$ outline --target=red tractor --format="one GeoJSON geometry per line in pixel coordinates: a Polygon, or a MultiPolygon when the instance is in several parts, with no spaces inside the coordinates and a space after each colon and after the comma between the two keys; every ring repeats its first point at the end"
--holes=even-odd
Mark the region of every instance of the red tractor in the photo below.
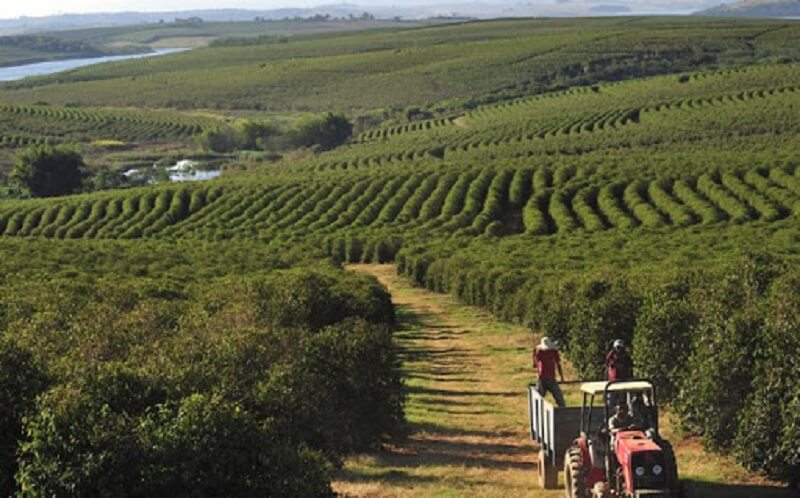
{"type": "Polygon", "coordinates": [[[565,452],[564,463],[566,494],[567,498],[679,498],[681,494],[675,458],[671,445],[658,435],[658,409],[652,384],[647,381],[613,381],[609,382],[590,382],[582,384],[583,401],[581,412],[580,433],[565,452]]]}

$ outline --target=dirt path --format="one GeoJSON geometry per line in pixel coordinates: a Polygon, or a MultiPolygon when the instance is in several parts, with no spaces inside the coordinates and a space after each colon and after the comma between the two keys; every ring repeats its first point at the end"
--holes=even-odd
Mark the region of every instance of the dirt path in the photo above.
{"type": "MultiPolygon", "coordinates": [[[[400,326],[396,336],[401,352],[408,396],[406,409],[411,435],[401,445],[388,447],[379,453],[350,458],[335,480],[334,489],[344,497],[395,497],[548,498],[563,497],[564,490],[544,491],[537,486],[535,445],[529,440],[526,388],[533,376],[530,364],[532,335],[524,328],[500,322],[487,312],[460,303],[451,296],[412,287],[407,280],[396,275],[396,267],[387,265],[352,265],[349,270],[375,275],[390,291],[397,309],[400,326]]],[[[693,481],[698,498],[787,498],[786,491],[749,474],[727,457],[707,454],[695,440],[682,440],[671,430],[668,416],[661,421],[666,436],[674,441],[682,477],[693,481]]],[[[578,395],[566,390],[568,402],[576,402],[578,395]]],[[[566,375],[572,377],[568,365],[566,375]]]]}
{"type": "Polygon", "coordinates": [[[525,329],[498,322],[487,313],[461,304],[448,295],[437,294],[411,287],[406,280],[396,275],[394,266],[356,265],[352,270],[375,275],[391,292],[398,311],[401,327],[397,335],[403,361],[408,391],[407,416],[412,434],[402,446],[390,447],[377,455],[367,455],[351,459],[335,483],[335,489],[346,496],[371,497],[464,496],[486,497],[561,496],[563,492],[536,492],[535,448],[528,435],[526,386],[531,379],[529,361],[531,335],[525,329]]]}

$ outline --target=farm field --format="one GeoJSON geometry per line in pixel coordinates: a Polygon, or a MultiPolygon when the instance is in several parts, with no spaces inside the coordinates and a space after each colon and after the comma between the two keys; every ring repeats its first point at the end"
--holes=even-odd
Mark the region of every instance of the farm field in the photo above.
{"type": "Polygon", "coordinates": [[[10,414],[6,457],[17,474],[0,486],[23,486],[52,496],[77,487],[84,495],[113,494],[143,481],[160,487],[129,488],[122,496],[178,490],[205,465],[194,429],[225,451],[227,432],[243,418],[237,440],[261,466],[218,467],[207,488],[258,494],[324,496],[334,489],[348,496],[556,496],[536,491],[535,448],[527,439],[525,387],[533,378],[528,359],[534,339],[546,334],[561,343],[571,378],[600,379],[606,344],[618,337],[631,344],[638,374],[653,379],[667,414],[663,423],[676,445],[681,473],[703,497],[782,497],[797,487],[800,321],[800,22],[647,17],[497,21],[293,36],[285,42],[234,43],[153,59],[110,64],[0,86],[0,146],[10,161],[30,144],[74,143],[95,162],[161,153],[198,154],[198,138],[247,123],[301,120],[316,113],[341,112],[357,126],[344,146],[299,148],[260,160],[269,150],[214,154],[230,171],[209,182],[168,183],[47,198],[0,199],[0,331],[0,375],[22,363],[28,376],[8,398],[21,401],[10,414]],[[109,468],[87,464],[102,454],[130,471],[109,482],[96,479],[109,468]],[[273,442],[274,453],[258,453],[247,440],[273,442]],[[131,146],[134,151],[98,152],[103,143],[131,146]],[[321,386],[331,392],[324,411],[315,400],[321,386]],[[83,423],[81,413],[96,409],[106,415],[83,423]],[[190,455],[184,468],[172,467],[181,450],[190,455]],[[136,394],[127,405],[119,384],[136,394]],[[117,426],[129,428],[130,438],[117,438],[117,426]]]}
{"type": "Polygon", "coordinates": [[[208,48],[161,58],[86,68],[72,73],[1,85],[4,100],[120,106],[283,110],[370,110],[384,107],[437,106],[495,99],[523,95],[578,84],[700,69],[707,66],[732,65],[796,59],[797,27],[794,22],[636,18],[583,20],[578,30],[573,20],[515,20],[458,24],[411,29],[292,37],[285,43],[268,42],[261,45],[208,48]]]}
{"type": "Polygon", "coordinates": [[[191,22],[168,19],[161,23],[139,24],[100,28],[73,29],[64,31],[52,31],[36,35],[21,35],[0,37],[0,67],[56,60],[140,52],[145,52],[155,48],[192,48],[206,46],[216,40],[233,38],[280,37],[365,30],[413,27],[430,23],[425,22],[358,19],[346,20],[298,20],[246,22],[191,22]]]}

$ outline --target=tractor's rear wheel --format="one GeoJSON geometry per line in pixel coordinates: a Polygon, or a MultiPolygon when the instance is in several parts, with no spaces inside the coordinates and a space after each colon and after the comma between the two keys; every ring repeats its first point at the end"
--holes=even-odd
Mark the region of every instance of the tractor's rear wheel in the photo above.
{"type": "Polygon", "coordinates": [[[565,468],[564,470],[565,476],[566,498],[589,498],[585,485],[585,471],[582,459],[581,450],[577,447],[572,447],[567,452],[565,456],[565,468]]]}

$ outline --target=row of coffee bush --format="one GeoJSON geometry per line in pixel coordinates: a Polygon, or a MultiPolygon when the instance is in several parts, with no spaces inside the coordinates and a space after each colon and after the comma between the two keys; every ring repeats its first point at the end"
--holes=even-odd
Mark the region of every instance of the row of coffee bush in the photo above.
{"type": "Polygon", "coordinates": [[[533,249],[501,252],[496,243],[473,242],[468,250],[445,242],[436,247],[407,247],[398,254],[398,271],[431,290],[452,293],[467,303],[485,307],[501,318],[526,325],[559,340],[582,380],[603,378],[603,357],[612,340],[620,338],[632,345],[637,377],[652,378],[662,402],[670,403],[685,429],[701,436],[710,449],[732,453],[748,467],[785,482],[800,484],[800,452],[796,443],[800,438],[800,267],[795,259],[753,254],[709,259],[699,266],[615,269],[599,264],[591,271],[592,264],[584,261],[576,271],[547,262],[554,256],[533,249]],[[508,259],[495,258],[499,252],[508,259]]]}

